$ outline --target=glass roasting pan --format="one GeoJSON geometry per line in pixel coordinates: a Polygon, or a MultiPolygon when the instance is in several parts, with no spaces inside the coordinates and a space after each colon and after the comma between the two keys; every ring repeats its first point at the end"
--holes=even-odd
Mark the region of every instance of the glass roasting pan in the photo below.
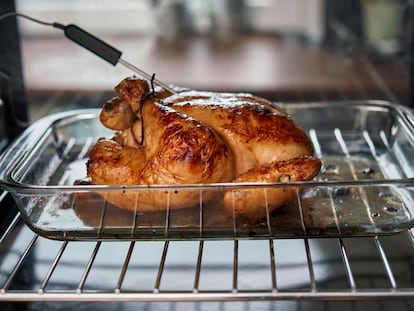
{"type": "MultiPolygon", "coordinates": [[[[322,172],[312,181],[304,183],[260,183],[238,184],[231,183],[176,186],[106,186],[74,185],[75,181],[85,177],[88,151],[99,137],[111,137],[113,132],[103,127],[98,119],[99,109],[78,110],[50,115],[34,123],[9,147],[0,160],[0,178],[2,187],[11,193],[17,203],[24,220],[31,229],[43,236],[54,239],[75,240],[127,240],[234,239],[246,239],[355,236],[365,236],[396,233],[414,227],[414,118],[410,109],[382,101],[353,101],[348,102],[327,102],[279,104],[308,134],[312,141],[315,153],[323,162],[322,172]],[[224,216],[221,212],[221,199],[225,191],[256,188],[259,192],[272,187],[295,187],[297,195],[293,200],[259,220],[254,222],[224,216]],[[199,203],[192,208],[182,209],[170,206],[167,199],[164,212],[141,213],[124,211],[105,201],[105,196],[111,191],[124,191],[138,193],[145,191],[154,191],[167,196],[184,189],[196,192],[199,196],[199,203]],[[203,202],[203,194],[207,191],[216,193],[214,201],[203,202]]],[[[265,208],[265,194],[262,202],[256,202],[265,208]]]]}

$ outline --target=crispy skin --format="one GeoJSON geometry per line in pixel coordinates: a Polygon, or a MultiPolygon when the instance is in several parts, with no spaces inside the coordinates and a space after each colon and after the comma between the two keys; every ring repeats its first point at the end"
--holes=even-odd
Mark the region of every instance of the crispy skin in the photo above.
{"type": "MultiPolygon", "coordinates": [[[[228,182],[262,182],[293,181],[308,181],[318,174],[321,166],[320,160],[313,157],[312,145],[305,132],[295,124],[293,120],[267,100],[247,94],[216,93],[189,91],[183,91],[171,96],[163,92],[148,94],[149,88],[147,82],[137,79],[125,79],[115,88],[120,99],[111,101],[119,106],[113,107],[104,105],[101,117],[103,124],[110,128],[122,130],[111,140],[100,140],[92,149],[86,170],[93,184],[124,185],[171,185],[228,182]],[[133,112],[131,118],[129,111],[133,112]]],[[[277,187],[269,189],[230,190],[224,193],[223,202],[224,213],[257,219],[281,205],[295,195],[297,187],[277,187]]],[[[150,190],[137,192],[109,191],[105,194],[109,201],[123,208],[138,211],[159,211],[168,208],[184,208],[200,204],[199,192],[186,190],[161,192],[150,190]]],[[[203,193],[202,200],[207,203],[216,193],[203,193]]]]}
{"type": "MultiPolygon", "coordinates": [[[[233,215],[240,216],[252,219],[257,219],[263,217],[267,213],[282,205],[293,197],[299,188],[290,186],[291,187],[281,187],[243,190],[239,189],[226,192],[224,198],[224,206],[225,212],[229,215],[233,215]]],[[[309,156],[304,156],[282,161],[280,161],[254,168],[238,176],[234,181],[238,183],[249,182],[286,182],[307,181],[312,179],[319,173],[321,166],[320,160],[309,156]]]]}
{"type": "Polygon", "coordinates": [[[117,93],[119,98],[124,101],[129,102],[133,111],[137,111],[139,107],[141,99],[144,95],[149,93],[149,87],[148,83],[144,80],[133,77],[130,77],[123,80],[114,88],[117,93]]]}
{"type": "Polygon", "coordinates": [[[123,80],[115,87],[118,97],[113,98],[104,103],[100,116],[100,120],[103,125],[114,130],[125,130],[132,126],[133,122],[135,121],[134,117],[140,106],[141,101],[144,96],[149,93],[149,87],[147,82],[141,79],[133,78],[127,78],[123,80]]]}
{"type": "Polygon", "coordinates": [[[122,100],[117,97],[106,102],[104,105],[100,115],[100,120],[102,124],[108,128],[115,130],[125,130],[129,128],[133,124],[134,118],[133,120],[134,115],[135,115],[133,111],[130,103],[122,100]]]}
{"type": "Polygon", "coordinates": [[[140,179],[140,175],[146,161],[145,153],[143,148],[136,148],[124,147],[115,141],[106,139],[100,139],[92,148],[89,155],[89,160],[87,163],[87,170],[88,176],[92,178],[94,184],[125,185],[131,185],[138,184],[140,179]]]}
{"type": "Polygon", "coordinates": [[[294,122],[290,117],[283,113],[268,101],[248,94],[222,94],[190,91],[166,98],[162,102],[176,110],[191,116],[215,129],[225,140],[235,154],[236,168],[235,176],[255,167],[274,162],[294,158],[300,156],[313,154],[311,143],[306,135],[294,122]]]}
{"type": "MultiPolygon", "coordinates": [[[[143,108],[142,113],[143,121],[146,125],[144,133],[144,145],[135,147],[125,146],[114,140],[101,139],[92,148],[87,165],[87,173],[93,184],[126,185],[152,185],[156,184],[169,185],[196,183],[209,183],[232,180],[234,176],[234,164],[233,153],[217,134],[210,127],[151,100],[147,100],[143,108]]],[[[168,203],[173,208],[182,208],[192,206],[199,202],[199,191],[182,191],[162,194],[161,191],[149,191],[144,192],[120,191],[107,192],[106,196],[109,201],[125,209],[141,211],[156,211],[165,209],[168,203]]]]}
{"type": "Polygon", "coordinates": [[[145,184],[169,184],[208,183],[222,181],[229,181],[234,177],[233,162],[233,153],[212,128],[191,117],[185,116],[174,110],[154,102],[150,102],[143,107],[143,119],[145,127],[144,135],[145,149],[148,159],[148,163],[141,173],[145,184]]]}

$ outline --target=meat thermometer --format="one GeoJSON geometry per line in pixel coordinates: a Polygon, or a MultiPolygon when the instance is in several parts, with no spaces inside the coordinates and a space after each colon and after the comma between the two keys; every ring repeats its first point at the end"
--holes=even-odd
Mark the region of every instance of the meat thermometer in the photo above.
{"type": "Polygon", "coordinates": [[[153,78],[153,76],[142,70],[132,64],[121,58],[122,52],[74,24],[64,25],[53,23],[54,27],[64,30],[64,33],[67,38],[71,40],[85,48],[113,65],[120,64],[157,85],[163,88],[173,94],[176,93],[171,87],[157,79],[153,78]]]}
{"type": "Polygon", "coordinates": [[[121,58],[122,52],[88,32],[74,24],[65,25],[55,22],[51,23],[42,21],[21,13],[13,12],[8,12],[0,16],[0,20],[13,16],[19,16],[44,25],[54,27],[63,30],[66,37],[81,46],[115,66],[119,63],[134,72],[175,95],[176,91],[166,84],[160,81],[153,76],[121,58]]]}

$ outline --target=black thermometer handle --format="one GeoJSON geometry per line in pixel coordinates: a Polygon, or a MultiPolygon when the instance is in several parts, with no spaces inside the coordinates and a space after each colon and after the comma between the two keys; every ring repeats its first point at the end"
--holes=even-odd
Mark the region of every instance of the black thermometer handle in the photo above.
{"type": "Polygon", "coordinates": [[[123,53],[105,42],[84,30],[74,24],[70,24],[63,27],[63,29],[66,37],[87,49],[93,53],[107,61],[113,65],[117,64],[122,54],[123,53]]]}
{"type": "Polygon", "coordinates": [[[166,84],[156,79],[155,79],[154,75],[150,75],[144,71],[131,64],[126,61],[121,59],[122,52],[115,48],[98,38],[79,27],[73,24],[65,25],[57,23],[53,23],[54,27],[61,29],[64,31],[66,37],[100,57],[113,65],[119,63],[149,80],[158,85],[162,87],[168,91],[172,94],[177,92],[172,88],[166,84]]]}
{"type": "Polygon", "coordinates": [[[149,80],[153,83],[158,85],[173,94],[177,92],[173,88],[155,78],[155,74],[151,75],[133,65],[126,61],[121,59],[122,52],[74,24],[65,25],[55,22],[51,23],[36,19],[27,15],[15,12],[8,12],[0,15],[0,20],[13,16],[20,16],[43,25],[50,26],[63,30],[66,37],[81,46],[115,66],[118,62],[119,63],[149,80]]]}

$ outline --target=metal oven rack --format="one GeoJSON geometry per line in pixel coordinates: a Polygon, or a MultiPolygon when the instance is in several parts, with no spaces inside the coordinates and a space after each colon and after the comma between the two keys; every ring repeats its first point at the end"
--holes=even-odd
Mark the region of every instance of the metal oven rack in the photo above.
{"type": "MultiPolygon", "coordinates": [[[[378,236],[370,238],[347,238],[263,240],[141,242],[73,242],[48,240],[32,232],[23,224],[18,213],[0,238],[0,301],[204,301],[323,300],[405,300],[414,299],[414,244],[413,233],[409,231],[390,236],[378,236]]],[[[9,195],[3,191],[0,197],[2,208],[11,203],[9,195]]]]}
{"type": "Polygon", "coordinates": [[[360,237],[244,240],[168,241],[73,242],[49,240],[34,233],[25,225],[17,212],[10,216],[10,211],[17,211],[10,194],[3,191],[0,195],[0,212],[9,215],[0,217],[0,226],[3,230],[0,237],[0,302],[171,302],[245,301],[371,301],[375,300],[404,302],[404,310],[410,310],[414,305],[414,233],[409,231],[387,236],[360,237]]]}

